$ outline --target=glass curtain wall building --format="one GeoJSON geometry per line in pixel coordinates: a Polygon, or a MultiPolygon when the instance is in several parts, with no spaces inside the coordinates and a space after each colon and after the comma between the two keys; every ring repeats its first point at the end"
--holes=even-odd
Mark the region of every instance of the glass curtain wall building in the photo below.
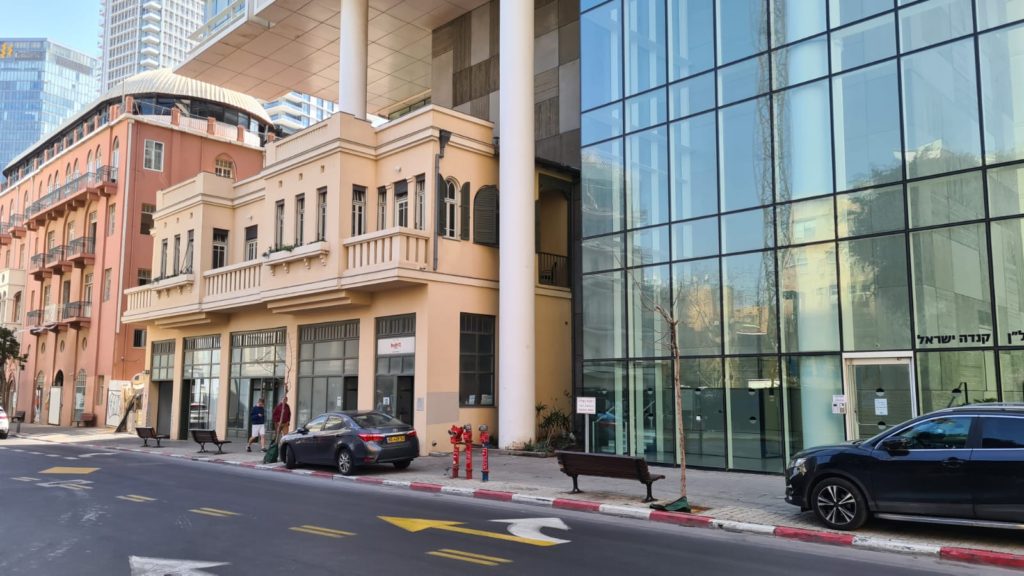
{"type": "Polygon", "coordinates": [[[655,462],[677,463],[671,355],[659,306],[671,310],[677,323],[688,465],[781,473],[788,456],[805,447],[871,435],[914,415],[960,403],[1024,400],[1024,1],[1012,0],[582,0],[581,9],[582,198],[581,211],[581,322],[577,324],[579,395],[597,397],[598,415],[590,422],[591,451],[642,455],[655,462]]]}

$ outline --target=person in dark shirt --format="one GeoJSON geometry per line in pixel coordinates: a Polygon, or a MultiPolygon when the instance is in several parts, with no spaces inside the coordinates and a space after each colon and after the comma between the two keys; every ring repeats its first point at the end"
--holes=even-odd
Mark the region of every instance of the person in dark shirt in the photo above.
{"type": "Polygon", "coordinates": [[[250,422],[252,430],[252,434],[248,441],[246,451],[250,453],[252,444],[258,441],[262,451],[266,451],[265,442],[265,412],[264,401],[261,397],[252,409],[250,416],[250,422]]]}

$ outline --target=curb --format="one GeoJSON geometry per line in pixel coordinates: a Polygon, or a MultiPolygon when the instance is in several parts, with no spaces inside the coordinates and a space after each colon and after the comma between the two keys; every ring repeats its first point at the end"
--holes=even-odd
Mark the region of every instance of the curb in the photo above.
{"type": "Polygon", "coordinates": [[[962,563],[1024,570],[1024,555],[987,550],[923,544],[906,541],[828,531],[723,520],[697,514],[661,511],[566,498],[556,498],[477,488],[460,487],[426,482],[392,480],[369,476],[349,476],[318,470],[314,471],[303,469],[288,470],[281,464],[265,464],[257,462],[242,462],[213,457],[190,456],[182,454],[155,452],[138,448],[115,447],[84,443],[79,445],[91,448],[156,455],[200,462],[235,466],[252,469],[294,474],[337,481],[344,481],[430,493],[435,493],[592,513],[688,527],[724,530],[729,532],[772,536],[777,538],[838,546],[847,546],[875,551],[935,557],[962,563]]]}

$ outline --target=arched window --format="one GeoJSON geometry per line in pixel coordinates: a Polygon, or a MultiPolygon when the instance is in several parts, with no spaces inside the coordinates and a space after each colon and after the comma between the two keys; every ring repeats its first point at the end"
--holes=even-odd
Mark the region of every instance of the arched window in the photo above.
{"type": "Polygon", "coordinates": [[[497,246],[499,242],[499,198],[498,189],[493,186],[483,186],[476,194],[473,204],[473,241],[479,244],[491,246],[497,246]]]}
{"type": "Polygon", "coordinates": [[[72,176],[74,179],[78,179],[80,175],[80,173],[79,164],[77,159],[75,159],[74,162],[72,170],[72,176]]]}
{"type": "Polygon", "coordinates": [[[37,375],[36,380],[34,414],[34,422],[41,422],[41,413],[43,402],[43,388],[45,384],[45,375],[41,370],[37,375]]]}
{"type": "Polygon", "coordinates": [[[86,371],[83,369],[78,372],[75,380],[74,397],[74,416],[73,420],[78,421],[84,411],[85,405],[86,371]]]}
{"type": "Polygon", "coordinates": [[[215,159],[215,174],[222,177],[234,179],[235,167],[233,160],[229,156],[223,155],[215,159]]]}
{"type": "Polygon", "coordinates": [[[441,215],[441,222],[442,224],[441,233],[442,237],[454,239],[457,238],[458,230],[458,189],[457,184],[454,179],[446,179],[443,195],[443,203],[441,215]]]}
{"type": "Polygon", "coordinates": [[[90,174],[94,172],[95,168],[93,156],[93,152],[90,150],[87,155],[87,172],[90,174]]]}
{"type": "Polygon", "coordinates": [[[102,157],[102,150],[100,146],[97,146],[95,153],[95,168],[98,169],[103,166],[102,157]]]}

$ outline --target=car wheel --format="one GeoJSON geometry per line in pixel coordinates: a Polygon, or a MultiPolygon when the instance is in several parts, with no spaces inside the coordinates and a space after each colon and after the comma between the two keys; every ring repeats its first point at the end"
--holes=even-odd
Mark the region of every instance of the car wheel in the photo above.
{"type": "Polygon", "coordinates": [[[285,467],[288,469],[294,469],[298,464],[293,450],[289,446],[285,446],[281,449],[284,450],[284,457],[285,467]]]}
{"type": "Polygon", "coordinates": [[[866,502],[859,489],[850,482],[841,478],[827,478],[816,485],[812,493],[811,504],[813,510],[816,515],[827,527],[838,530],[855,530],[864,524],[868,517],[866,502]]]}
{"type": "Polygon", "coordinates": [[[7,439],[8,437],[8,433],[6,432],[0,432],[0,439],[7,439]]]}
{"type": "Polygon", "coordinates": [[[337,462],[337,468],[342,475],[350,475],[354,468],[352,456],[349,450],[343,447],[338,453],[337,462]]]}
{"type": "Polygon", "coordinates": [[[394,462],[393,464],[396,469],[400,470],[404,470],[408,468],[412,462],[412,460],[404,460],[402,461],[394,462]]]}

